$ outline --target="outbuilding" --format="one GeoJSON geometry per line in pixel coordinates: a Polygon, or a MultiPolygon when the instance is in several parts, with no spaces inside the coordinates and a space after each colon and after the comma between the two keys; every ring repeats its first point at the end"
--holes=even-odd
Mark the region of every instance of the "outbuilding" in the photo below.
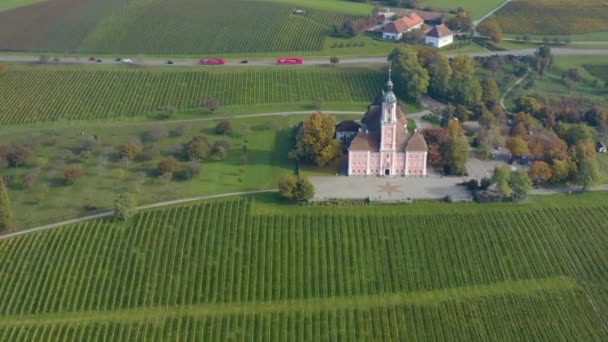
{"type": "Polygon", "coordinates": [[[453,33],[445,24],[441,24],[436,26],[428,32],[425,36],[425,44],[433,46],[439,48],[446,46],[453,43],[453,33]]]}
{"type": "Polygon", "coordinates": [[[424,21],[419,15],[414,12],[412,12],[386,25],[382,30],[382,38],[390,40],[400,40],[404,33],[412,30],[421,28],[424,23],[424,21]]]}

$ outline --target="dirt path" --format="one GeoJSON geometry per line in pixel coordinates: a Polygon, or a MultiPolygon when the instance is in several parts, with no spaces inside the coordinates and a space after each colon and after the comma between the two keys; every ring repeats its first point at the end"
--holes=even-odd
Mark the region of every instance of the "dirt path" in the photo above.
{"type": "MultiPolygon", "coordinates": [[[[263,190],[255,190],[251,191],[235,192],[220,194],[188,198],[161,202],[147,205],[138,206],[136,210],[142,210],[162,207],[196,201],[220,198],[243,195],[276,192],[276,189],[265,189],[263,190]]],[[[7,239],[18,236],[41,231],[57,228],[67,225],[97,219],[109,217],[113,215],[113,211],[109,211],[102,213],[68,220],[42,226],[32,228],[20,231],[2,235],[0,235],[0,240],[7,239]]]]}
{"type": "Polygon", "coordinates": [[[473,21],[473,23],[474,31],[475,31],[477,26],[486,19],[493,14],[499,10],[512,0],[506,0],[489,12],[488,13],[477,20],[473,21]]]}
{"type": "Polygon", "coordinates": [[[506,113],[507,112],[508,112],[504,104],[504,101],[507,95],[517,86],[530,74],[531,70],[528,66],[527,72],[506,90],[503,94],[500,100],[500,105],[506,113]]]}

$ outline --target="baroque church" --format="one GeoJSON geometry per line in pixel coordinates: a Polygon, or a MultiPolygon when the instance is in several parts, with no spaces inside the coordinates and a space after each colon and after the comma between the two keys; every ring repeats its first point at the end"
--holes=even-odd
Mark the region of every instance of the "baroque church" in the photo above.
{"type": "Polygon", "coordinates": [[[389,69],[389,77],[380,99],[371,105],[361,121],[361,128],[352,141],[348,149],[348,176],[359,176],[371,175],[380,176],[427,176],[427,157],[428,147],[422,134],[416,131],[412,133],[407,133],[407,121],[401,110],[397,105],[397,99],[393,91],[393,84],[391,80],[391,72],[389,69]]]}

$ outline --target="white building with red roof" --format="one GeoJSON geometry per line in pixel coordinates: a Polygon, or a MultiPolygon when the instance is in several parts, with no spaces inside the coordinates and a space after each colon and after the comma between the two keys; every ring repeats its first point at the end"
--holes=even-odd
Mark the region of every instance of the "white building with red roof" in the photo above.
{"type": "Polygon", "coordinates": [[[348,176],[357,176],[374,175],[379,176],[427,176],[427,156],[428,148],[423,135],[419,132],[407,133],[407,122],[401,110],[397,105],[389,70],[389,77],[379,105],[377,102],[371,105],[361,121],[363,126],[351,142],[348,151],[348,176]]]}
{"type": "Polygon", "coordinates": [[[416,29],[421,28],[424,23],[424,19],[420,17],[416,12],[412,12],[405,15],[401,18],[390,23],[384,26],[382,30],[382,38],[390,40],[400,40],[404,33],[416,29]]]}
{"type": "Polygon", "coordinates": [[[428,32],[425,36],[425,44],[440,48],[453,43],[453,33],[446,25],[442,24],[436,26],[428,32]]]}

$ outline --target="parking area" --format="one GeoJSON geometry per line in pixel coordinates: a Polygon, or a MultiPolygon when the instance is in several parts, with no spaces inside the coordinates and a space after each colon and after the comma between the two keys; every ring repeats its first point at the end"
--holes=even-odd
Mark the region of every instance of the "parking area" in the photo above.
{"type": "Polygon", "coordinates": [[[449,195],[454,201],[467,201],[472,199],[470,192],[465,187],[457,184],[467,181],[467,177],[443,177],[438,174],[433,174],[426,177],[395,177],[361,176],[309,177],[315,188],[315,197],[312,201],[323,201],[331,199],[368,199],[374,202],[406,202],[423,199],[442,199],[449,195]]]}

